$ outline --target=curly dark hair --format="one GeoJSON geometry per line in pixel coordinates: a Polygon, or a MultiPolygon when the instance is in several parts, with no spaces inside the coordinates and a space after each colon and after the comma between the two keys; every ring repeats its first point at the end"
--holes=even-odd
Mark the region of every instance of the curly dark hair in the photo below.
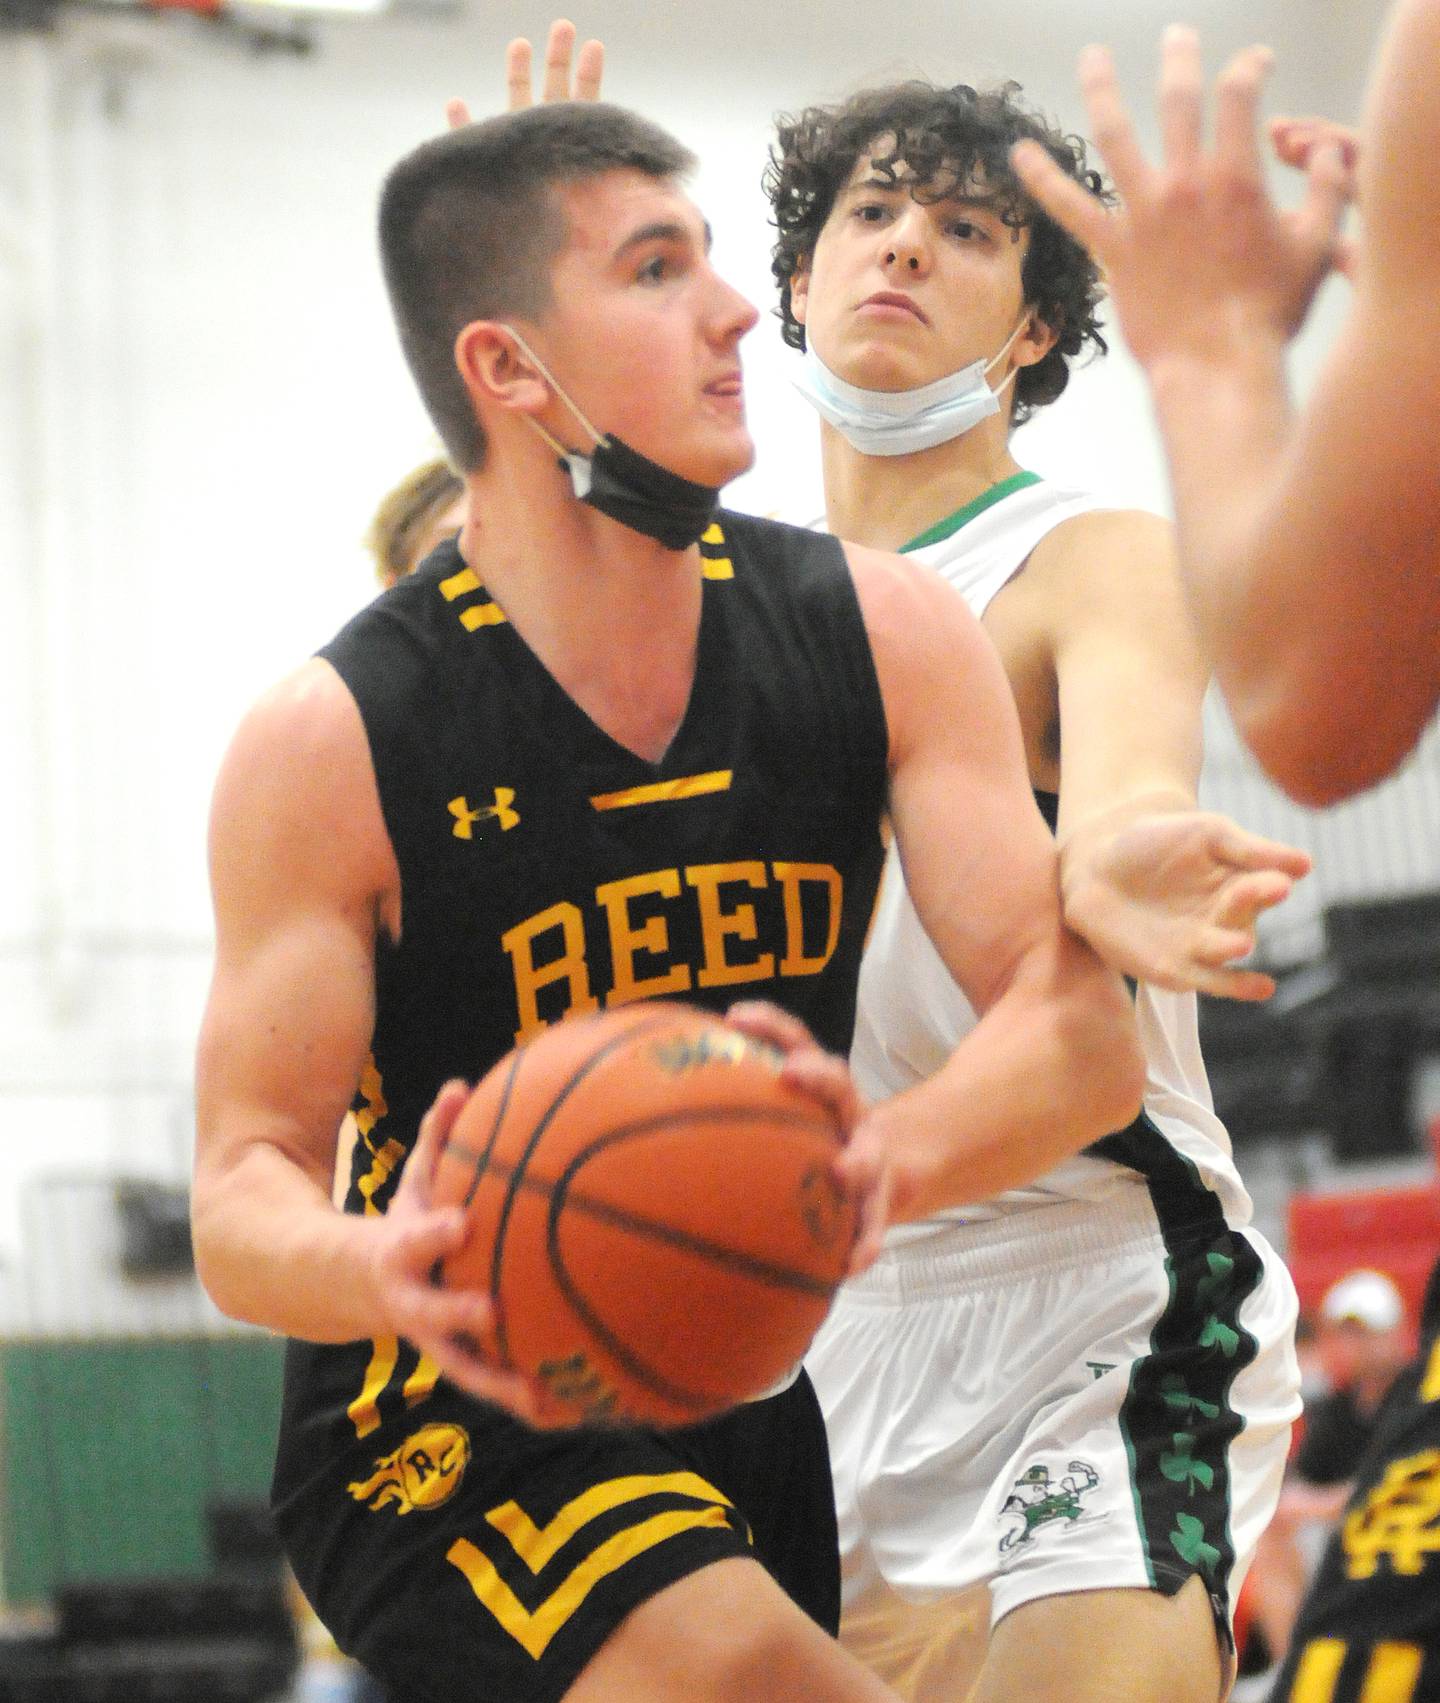
{"type": "Polygon", "coordinates": [[[1014,424],[1060,396],[1069,380],[1069,362],[1089,345],[1099,354],[1108,349],[1096,316],[1103,294],[1099,271],[1088,253],[1028,197],[1010,165],[1010,148],[1023,137],[1038,141],[1066,173],[1106,202],[1112,200],[1099,172],[1087,166],[1084,140],[1064,134],[1022,103],[1020,85],[1010,82],[983,92],[962,84],[947,89],[919,79],[865,90],[836,106],[815,106],[780,118],[763,180],[778,231],[771,268],[780,289],[779,315],[786,344],[803,351],[806,333],[792,311],[792,279],[811,255],[836,200],[863,154],[879,142],[885,151],[872,159],[878,176],[894,178],[902,164],[913,177],[916,200],[940,200],[959,190],[990,202],[1013,231],[1030,230],[1030,244],[1021,270],[1025,302],[1058,337],[1043,360],[1018,372],[1014,424]]]}

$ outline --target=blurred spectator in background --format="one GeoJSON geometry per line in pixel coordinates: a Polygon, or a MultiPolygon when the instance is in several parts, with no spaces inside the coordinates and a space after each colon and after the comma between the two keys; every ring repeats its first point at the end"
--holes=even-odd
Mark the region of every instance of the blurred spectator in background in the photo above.
{"type": "Polygon", "coordinates": [[[1354,1487],[1357,1466],[1374,1433],[1386,1399],[1408,1359],[1410,1339],[1402,1296],[1390,1278],[1375,1270],[1360,1269],[1343,1276],[1324,1294],[1315,1322],[1312,1350],[1325,1384],[1326,1392],[1307,1400],[1300,1441],[1273,1520],[1257,1551],[1251,1593],[1252,1615],[1275,1662],[1285,1657],[1304,1593],[1325,1537],[1342,1513],[1354,1487]]]}
{"type": "Polygon", "coordinates": [[[375,562],[377,577],[386,590],[413,571],[441,540],[458,533],[464,521],[464,486],[447,461],[440,457],[418,466],[381,500],[366,537],[366,545],[375,562]]]}

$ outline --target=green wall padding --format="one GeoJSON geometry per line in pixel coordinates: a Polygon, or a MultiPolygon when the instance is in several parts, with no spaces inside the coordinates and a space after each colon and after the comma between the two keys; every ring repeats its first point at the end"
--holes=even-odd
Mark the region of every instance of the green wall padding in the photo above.
{"type": "Polygon", "coordinates": [[[5,1597],[14,1604],[44,1599],[59,1582],[200,1574],[209,1569],[204,1510],[212,1496],[265,1496],[268,1488],[279,1409],[283,1342],[269,1337],[239,1335],[202,1338],[87,1341],[39,1340],[0,1342],[0,1541],[5,1597]]]}

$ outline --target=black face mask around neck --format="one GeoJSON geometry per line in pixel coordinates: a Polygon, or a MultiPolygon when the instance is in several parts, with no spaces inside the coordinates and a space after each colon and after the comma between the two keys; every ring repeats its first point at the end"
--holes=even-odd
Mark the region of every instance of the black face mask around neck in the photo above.
{"type": "Polygon", "coordinates": [[[560,466],[569,474],[576,497],[599,512],[672,550],[683,551],[696,543],[712,523],[719,505],[719,488],[693,482],[660,465],[615,436],[607,435],[598,442],[589,456],[571,452],[560,458],[560,466]]]}
{"type": "Polygon", "coordinates": [[[595,442],[589,454],[565,449],[537,419],[529,423],[557,454],[559,466],[569,477],[575,497],[610,518],[674,551],[684,551],[696,543],[711,524],[719,506],[720,488],[693,482],[671,471],[613,435],[598,432],[519,331],[509,325],[510,334],[595,442]]]}

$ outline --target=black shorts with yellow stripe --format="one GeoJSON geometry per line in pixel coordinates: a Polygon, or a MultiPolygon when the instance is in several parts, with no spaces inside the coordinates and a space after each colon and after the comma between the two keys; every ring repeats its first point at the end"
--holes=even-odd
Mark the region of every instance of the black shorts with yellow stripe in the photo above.
{"type": "Polygon", "coordinates": [[[536,1432],[441,1385],[423,1405],[383,1427],[299,1490],[277,1493],[276,1519],[302,1590],[338,1643],[408,1703],[558,1702],[624,1617],[666,1586],[722,1558],[753,1557],[803,1609],[832,1634],[838,1625],[839,1581],[834,1506],[823,1424],[809,1379],[803,1375],[789,1390],[697,1427],[662,1433],[635,1430],[536,1432]]]}

